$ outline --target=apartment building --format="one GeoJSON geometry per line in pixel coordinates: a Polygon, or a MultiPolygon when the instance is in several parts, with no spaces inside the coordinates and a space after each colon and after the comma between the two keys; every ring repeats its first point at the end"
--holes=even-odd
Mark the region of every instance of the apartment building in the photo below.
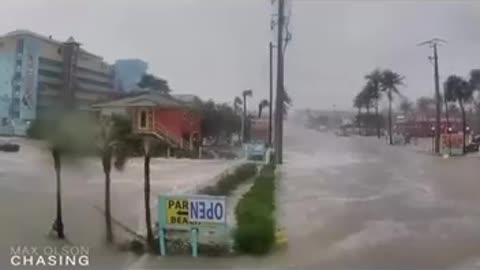
{"type": "Polygon", "coordinates": [[[81,44],[76,41],[71,37],[65,41],[61,41],[26,30],[17,30],[0,37],[0,134],[24,135],[27,127],[32,120],[53,111],[65,108],[88,110],[93,103],[106,100],[119,94],[114,85],[115,79],[114,67],[104,61],[102,57],[91,53],[81,48],[81,44]]]}

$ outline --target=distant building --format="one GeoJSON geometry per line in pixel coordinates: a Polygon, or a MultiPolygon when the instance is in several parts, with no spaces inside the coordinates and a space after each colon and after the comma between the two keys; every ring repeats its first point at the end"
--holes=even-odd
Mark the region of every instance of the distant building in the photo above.
{"type": "Polygon", "coordinates": [[[114,65],[116,80],[117,85],[118,84],[119,88],[126,92],[127,91],[137,88],[137,85],[140,81],[142,77],[146,72],[148,65],[147,63],[141,60],[137,59],[122,59],[116,61],[114,65]]]}
{"type": "MultiPolygon", "coordinates": [[[[417,112],[408,116],[400,115],[396,116],[394,124],[394,128],[399,132],[403,133],[407,133],[413,136],[418,137],[430,137],[434,135],[434,129],[436,125],[436,114],[434,109],[430,109],[426,111],[417,112]]],[[[449,127],[452,132],[457,132],[461,131],[462,127],[462,119],[459,112],[450,111],[449,114],[448,122],[446,117],[443,113],[440,118],[440,127],[442,132],[446,132],[449,127]]]]}
{"type": "Polygon", "coordinates": [[[100,103],[92,105],[93,109],[98,111],[100,115],[107,115],[118,114],[128,116],[132,122],[132,128],[135,133],[154,136],[170,148],[196,151],[198,152],[201,141],[201,116],[196,103],[199,99],[195,96],[191,95],[182,95],[176,96],[166,95],[160,92],[154,90],[150,90],[133,95],[110,101],[100,103]]]}
{"type": "Polygon", "coordinates": [[[67,41],[63,42],[25,30],[17,30],[0,37],[0,134],[17,135],[24,135],[29,122],[36,118],[62,107],[78,109],[89,109],[91,104],[117,95],[114,89],[114,68],[105,62],[102,57],[93,54],[82,49],[80,44],[70,37],[67,41]]]}

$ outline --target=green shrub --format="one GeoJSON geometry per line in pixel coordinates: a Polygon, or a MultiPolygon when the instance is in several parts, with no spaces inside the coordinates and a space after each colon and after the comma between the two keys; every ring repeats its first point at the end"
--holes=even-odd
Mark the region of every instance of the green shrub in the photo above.
{"type": "Polygon", "coordinates": [[[235,211],[237,222],[237,228],[234,234],[235,247],[238,251],[253,254],[265,254],[273,247],[275,240],[275,234],[274,199],[274,170],[272,166],[267,165],[261,168],[260,175],[256,177],[255,182],[251,189],[243,196],[237,205],[235,211]]]}
{"type": "Polygon", "coordinates": [[[218,196],[224,196],[229,195],[232,191],[236,189],[238,185],[253,177],[257,172],[257,168],[255,164],[251,163],[247,163],[239,166],[231,173],[224,175],[216,184],[212,186],[208,186],[199,191],[200,194],[204,194],[218,196]]]}

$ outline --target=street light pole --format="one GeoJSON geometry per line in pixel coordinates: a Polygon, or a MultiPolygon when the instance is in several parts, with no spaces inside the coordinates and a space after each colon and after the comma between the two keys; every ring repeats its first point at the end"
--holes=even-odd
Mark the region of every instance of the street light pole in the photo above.
{"type": "Polygon", "coordinates": [[[435,137],[435,153],[439,154],[440,148],[440,134],[441,130],[440,125],[440,115],[441,111],[440,96],[439,84],[438,65],[437,43],[433,43],[434,55],[434,76],[435,84],[436,106],[436,123],[435,130],[436,128],[435,137]]]}
{"type": "Polygon", "coordinates": [[[441,43],[445,43],[446,41],[436,38],[435,39],[429,40],[418,44],[419,46],[424,45],[428,45],[433,48],[434,71],[435,99],[436,97],[436,116],[435,131],[435,135],[434,133],[435,139],[434,151],[437,155],[440,151],[440,131],[441,133],[440,122],[441,107],[440,96],[439,83],[438,66],[438,60],[437,45],[441,43]]]}
{"type": "Polygon", "coordinates": [[[273,45],[271,41],[269,44],[269,116],[268,137],[268,144],[270,148],[272,145],[272,121],[273,93],[273,45]]]}

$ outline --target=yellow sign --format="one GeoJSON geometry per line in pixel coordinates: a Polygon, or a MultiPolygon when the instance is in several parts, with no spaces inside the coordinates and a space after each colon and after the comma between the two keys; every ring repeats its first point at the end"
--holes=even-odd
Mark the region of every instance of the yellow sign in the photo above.
{"type": "Polygon", "coordinates": [[[172,225],[189,225],[189,221],[188,200],[176,200],[170,199],[172,200],[166,200],[167,206],[167,224],[172,225]]]}

